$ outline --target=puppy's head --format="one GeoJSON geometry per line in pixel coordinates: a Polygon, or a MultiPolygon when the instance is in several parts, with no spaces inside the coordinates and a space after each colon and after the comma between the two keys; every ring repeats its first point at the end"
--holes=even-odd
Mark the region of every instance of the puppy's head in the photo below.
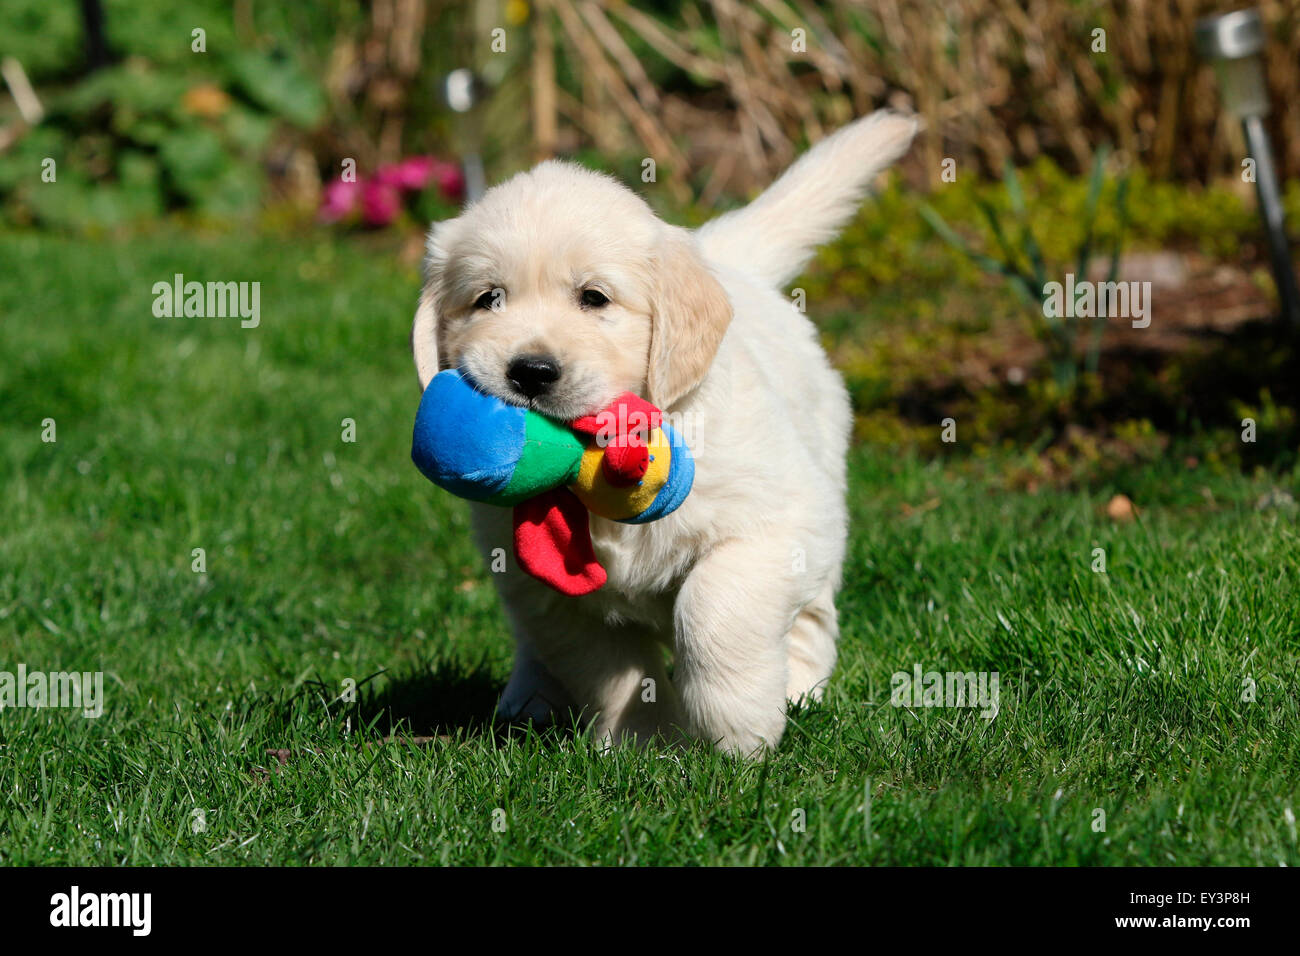
{"type": "Polygon", "coordinates": [[[659,221],[640,198],[608,177],[560,162],[548,162],[498,185],[456,219],[436,224],[429,238],[424,284],[411,338],[422,389],[441,368],[462,368],[489,393],[563,421],[600,410],[621,392],[632,391],[665,408],[694,388],[705,375],[731,318],[731,306],[722,288],[699,257],[688,233],[659,221]]]}

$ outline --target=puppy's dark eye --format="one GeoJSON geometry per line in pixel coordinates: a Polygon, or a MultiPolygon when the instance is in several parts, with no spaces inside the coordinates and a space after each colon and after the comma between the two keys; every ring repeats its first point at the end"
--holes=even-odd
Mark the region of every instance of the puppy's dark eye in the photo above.
{"type": "Polygon", "coordinates": [[[594,289],[585,289],[581,294],[580,299],[583,306],[590,308],[600,308],[608,304],[610,300],[601,291],[594,289]]]}
{"type": "Polygon", "coordinates": [[[475,300],[474,307],[481,310],[496,310],[499,306],[499,302],[504,298],[500,291],[495,289],[484,292],[475,300]]]}

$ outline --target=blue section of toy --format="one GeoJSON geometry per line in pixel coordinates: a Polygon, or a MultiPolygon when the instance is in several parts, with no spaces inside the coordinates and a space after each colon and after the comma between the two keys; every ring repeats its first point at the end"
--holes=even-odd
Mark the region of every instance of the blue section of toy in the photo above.
{"type": "Polygon", "coordinates": [[[487,501],[500,494],[510,482],[525,445],[526,411],[480,391],[458,370],[446,370],[433,377],[422,396],[413,432],[412,459],[419,470],[432,482],[458,496],[472,500],[487,501]]]}
{"type": "Polygon", "coordinates": [[[656,520],[674,511],[682,504],[692,487],[695,469],[693,457],[683,437],[664,421],[660,426],[668,439],[672,455],[668,479],[648,508],[639,514],[627,519],[623,519],[625,523],[638,524],[656,520]]]}

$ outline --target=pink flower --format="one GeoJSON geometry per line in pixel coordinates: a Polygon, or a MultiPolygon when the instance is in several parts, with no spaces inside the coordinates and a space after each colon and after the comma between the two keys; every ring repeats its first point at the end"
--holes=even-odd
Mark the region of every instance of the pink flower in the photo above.
{"type": "Polygon", "coordinates": [[[336,222],[353,216],[359,208],[362,221],[369,226],[386,226],[398,218],[402,209],[402,191],[422,191],[433,184],[444,198],[459,202],[464,197],[465,181],[459,164],[429,156],[413,156],[394,164],[379,167],[371,177],[349,182],[338,179],[327,184],[323,191],[319,217],[324,222],[336,222]]]}
{"type": "Polygon", "coordinates": [[[384,184],[407,190],[417,191],[426,187],[432,178],[434,169],[438,161],[428,156],[414,156],[393,165],[382,167],[376,171],[375,179],[384,184]]]}
{"type": "Polygon", "coordinates": [[[323,191],[322,201],[319,213],[321,219],[327,222],[335,222],[348,216],[353,212],[361,196],[361,184],[355,181],[349,182],[340,179],[330,182],[323,191]]]}
{"type": "Polygon", "coordinates": [[[377,178],[365,182],[362,187],[361,198],[362,219],[368,226],[383,226],[389,224],[397,217],[401,209],[400,195],[396,186],[381,181],[377,178]]]}
{"type": "Polygon", "coordinates": [[[461,166],[457,163],[446,161],[436,160],[431,171],[431,175],[443,197],[450,200],[459,201],[463,198],[465,189],[465,180],[461,166]]]}

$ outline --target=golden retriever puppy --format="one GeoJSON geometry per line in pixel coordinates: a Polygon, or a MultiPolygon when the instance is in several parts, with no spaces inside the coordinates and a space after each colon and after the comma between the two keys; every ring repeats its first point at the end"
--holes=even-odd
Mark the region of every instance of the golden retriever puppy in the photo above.
{"type": "Polygon", "coordinates": [[[660,221],[640,197],[612,179],[568,163],[550,160],[495,187],[455,219],[434,224],[411,342],[422,389],[441,368],[462,368],[489,393],[562,421],[597,411],[628,390],[658,405],[689,442],[697,462],[693,489],[679,510],[653,523],[631,525],[591,516],[591,539],[609,578],[602,589],[581,597],[562,596],[514,565],[510,509],[473,504],[477,545],[506,570],[494,575],[517,644],[513,672],[497,707],[501,718],[543,721],[575,709],[606,744],[686,734],[738,755],[756,756],[781,741],[788,699],[819,698],[836,663],[838,630],[835,602],[846,543],[845,460],[852,416],[843,383],[820,347],[814,325],[780,292],[854,213],[876,175],[905,151],[917,130],[916,120],[882,110],[819,142],[751,205],[719,217],[693,233],[660,221]],[[664,648],[674,656],[670,681],[664,648]]]}

